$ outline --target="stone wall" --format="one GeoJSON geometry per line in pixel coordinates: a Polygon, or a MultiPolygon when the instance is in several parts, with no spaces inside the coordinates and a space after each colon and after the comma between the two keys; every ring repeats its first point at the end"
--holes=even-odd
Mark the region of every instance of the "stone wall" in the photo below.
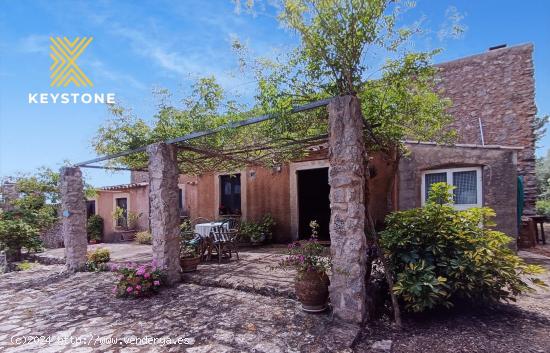
{"type": "Polygon", "coordinates": [[[2,201],[0,204],[0,209],[9,210],[13,209],[13,207],[10,202],[11,201],[16,200],[19,196],[17,189],[17,185],[15,183],[9,182],[5,182],[1,185],[1,189],[0,192],[2,195],[2,201]]]}
{"type": "Polygon", "coordinates": [[[400,209],[409,209],[421,206],[421,194],[422,172],[433,169],[473,166],[482,167],[482,205],[492,207],[496,213],[496,229],[501,231],[513,237],[517,237],[517,151],[512,149],[496,148],[464,147],[447,147],[428,144],[410,144],[409,148],[412,152],[410,156],[402,159],[399,166],[399,177],[398,181],[399,195],[398,200],[400,209]]]}
{"type": "Polygon", "coordinates": [[[524,177],[525,203],[524,214],[533,214],[536,197],[535,158],[535,144],[532,126],[536,112],[534,97],[534,70],[532,57],[533,45],[527,44],[506,48],[492,50],[485,53],[456,60],[438,65],[440,69],[441,83],[440,87],[453,103],[450,113],[455,117],[454,127],[458,133],[458,143],[481,144],[481,132],[478,118],[481,118],[481,122],[485,144],[524,147],[518,154],[518,173],[524,177]]]}
{"type": "Polygon", "coordinates": [[[62,230],[62,222],[58,221],[40,235],[40,240],[41,238],[44,248],[60,248],[64,246],[62,230]]]}

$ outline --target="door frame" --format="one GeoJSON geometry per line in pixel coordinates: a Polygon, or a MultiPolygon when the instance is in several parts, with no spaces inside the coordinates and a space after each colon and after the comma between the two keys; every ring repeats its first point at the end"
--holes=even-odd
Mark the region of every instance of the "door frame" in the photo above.
{"type": "Polygon", "coordinates": [[[316,160],[301,162],[294,162],[290,163],[290,171],[289,175],[290,179],[290,185],[289,189],[290,195],[290,208],[291,230],[291,239],[294,241],[299,239],[299,221],[298,188],[298,178],[297,171],[303,170],[329,168],[329,162],[327,158],[322,160],[316,160]]]}

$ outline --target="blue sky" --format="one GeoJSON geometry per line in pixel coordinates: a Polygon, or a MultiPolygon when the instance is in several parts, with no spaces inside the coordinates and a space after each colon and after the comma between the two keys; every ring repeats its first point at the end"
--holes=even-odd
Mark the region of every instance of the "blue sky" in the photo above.
{"type": "MultiPolygon", "coordinates": [[[[0,177],[20,172],[29,172],[40,166],[58,168],[66,160],[77,162],[96,157],[90,143],[97,129],[110,116],[103,105],[28,105],[27,98],[28,92],[75,92],[74,88],[59,89],[49,87],[50,61],[49,36],[93,36],[94,40],[76,62],[94,83],[94,88],[75,90],[83,92],[114,92],[119,100],[144,119],[150,119],[154,113],[156,103],[152,91],[157,88],[169,88],[175,101],[187,94],[192,79],[213,74],[223,86],[244,100],[253,95],[254,82],[237,73],[237,62],[229,46],[233,37],[245,41],[256,54],[268,54],[291,47],[296,41],[294,35],[279,26],[271,1],[256,2],[254,14],[249,13],[229,0],[195,1],[16,1],[0,0],[0,159],[0,177]]],[[[532,42],[535,46],[536,101],[540,115],[550,114],[550,2],[541,0],[518,3],[513,1],[421,1],[403,17],[403,25],[421,21],[426,32],[410,45],[422,50],[440,48],[444,49],[435,61],[440,62],[486,51],[491,46],[504,43],[511,45],[532,42]],[[457,22],[466,30],[459,39],[449,36],[449,29],[457,22]]],[[[128,182],[128,173],[110,173],[95,170],[86,172],[87,180],[97,186],[128,182]]],[[[537,153],[541,156],[550,146],[550,136],[545,136],[537,153]]]]}

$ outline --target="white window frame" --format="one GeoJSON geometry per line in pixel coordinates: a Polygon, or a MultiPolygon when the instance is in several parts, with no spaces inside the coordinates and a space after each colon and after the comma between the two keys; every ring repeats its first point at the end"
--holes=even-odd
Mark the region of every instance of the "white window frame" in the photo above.
{"type": "Polygon", "coordinates": [[[456,209],[463,210],[468,209],[474,207],[482,207],[482,167],[462,167],[460,168],[450,168],[427,170],[422,172],[421,181],[421,205],[424,206],[426,202],[426,189],[425,178],[426,174],[430,174],[441,173],[445,172],[447,175],[447,184],[453,186],[453,173],[455,172],[476,171],[477,203],[473,204],[452,204],[456,209]]]}

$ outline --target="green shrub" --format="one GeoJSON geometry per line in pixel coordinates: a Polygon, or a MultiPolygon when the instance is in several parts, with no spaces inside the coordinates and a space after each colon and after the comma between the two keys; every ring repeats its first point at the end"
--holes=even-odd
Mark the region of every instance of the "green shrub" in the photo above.
{"type": "Polygon", "coordinates": [[[88,218],[87,223],[87,234],[89,239],[92,240],[100,241],[102,239],[103,231],[103,219],[98,215],[93,215],[88,218]]]}
{"type": "Polygon", "coordinates": [[[27,261],[28,260],[25,260],[23,261],[17,265],[17,270],[20,271],[25,271],[29,270],[33,268],[35,264],[27,261]]]}
{"type": "Polygon", "coordinates": [[[87,253],[87,261],[86,266],[89,271],[103,271],[108,270],[107,264],[110,260],[110,253],[109,249],[103,248],[98,248],[94,250],[87,253]]]}
{"type": "Polygon", "coordinates": [[[486,208],[474,208],[463,211],[455,210],[451,204],[452,188],[445,183],[436,183],[432,187],[426,207],[392,213],[387,218],[387,229],[381,233],[381,243],[388,256],[395,280],[394,290],[408,311],[419,312],[439,306],[448,307],[459,301],[491,303],[503,300],[514,300],[515,296],[532,289],[529,284],[544,285],[540,280],[529,276],[544,272],[541,267],[527,264],[512,251],[508,246],[512,239],[503,233],[490,229],[494,225],[490,220],[495,214],[493,210],[486,208]]]}
{"type": "Polygon", "coordinates": [[[276,224],[273,218],[270,214],[266,214],[261,218],[259,222],[245,221],[241,222],[240,233],[240,239],[243,243],[249,240],[256,242],[270,241],[272,238],[273,229],[276,224]]]}
{"type": "Polygon", "coordinates": [[[550,200],[540,200],[536,202],[536,210],[537,214],[542,215],[543,215],[550,218],[550,200]]]}
{"type": "Polygon", "coordinates": [[[136,233],[136,241],[140,244],[152,244],[152,236],[150,232],[148,231],[143,231],[136,233]]]}
{"type": "Polygon", "coordinates": [[[18,261],[21,257],[21,249],[25,248],[30,251],[37,251],[41,249],[41,243],[38,229],[29,224],[23,220],[18,218],[7,218],[6,214],[0,214],[0,250],[6,251],[6,254],[10,261],[18,261]]]}

